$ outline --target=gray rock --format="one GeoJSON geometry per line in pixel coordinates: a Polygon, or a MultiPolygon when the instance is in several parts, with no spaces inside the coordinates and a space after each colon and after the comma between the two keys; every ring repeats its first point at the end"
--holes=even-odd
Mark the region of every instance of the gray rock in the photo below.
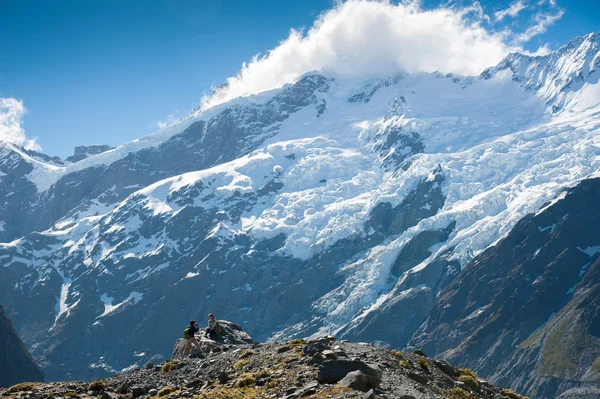
{"type": "Polygon", "coordinates": [[[408,377],[413,380],[419,383],[424,385],[428,383],[430,380],[430,378],[422,374],[411,371],[410,370],[407,374],[408,377]]]}
{"type": "Polygon", "coordinates": [[[328,339],[320,339],[316,340],[312,340],[308,342],[307,343],[303,348],[303,353],[306,355],[313,355],[317,353],[323,352],[325,350],[329,348],[330,342],[328,339]]]}
{"type": "Polygon", "coordinates": [[[363,395],[362,399],[374,399],[376,397],[373,389],[371,389],[364,395],[363,395]]]}
{"type": "Polygon", "coordinates": [[[222,372],[219,372],[218,377],[217,377],[220,383],[223,384],[227,383],[230,379],[229,375],[224,371],[220,371],[222,372]]]}
{"type": "MultiPolygon", "coordinates": [[[[223,332],[217,336],[214,341],[205,337],[202,330],[196,334],[196,339],[199,343],[201,348],[199,351],[196,347],[192,346],[191,352],[192,357],[200,357],[212,353],[218,353],[222,351],[222,345],[226,344],[235,345],[244,345],[253,344],[254,342],[250,336],[238,325],[229,321],[223,320],[218,320],[219,325],[222,327],[223,332]]],[[[173,349],[172,358],[177,359],[183,358],[186,343],[185,339],[181,338],[176,343],[173,349]]]]}
{"type": "Polygon", "coordinates": [[[141,397],[147,393],[147,390],[143,387],[139,386],[135,386],[131,388],[131,393],[133,398],[141,397]]]}
{"type": "Polygon", "coordinates": [[[373,388],[370,384],[369,376],[368,376],[361,371],[352,371],[345,376],[338,384],[343,387],[351,388],[351,389],[359,391],[366,392],[373,388]]]}
{"type": "Polygon", "coordinates": [[[101,399],[119,399],[119,395],[113,392],[107,391],[103,391],[101,395],[101,399]]]}
{"type": "Polygon", "coordinates": [[[148,395],[152,396],[156,396],[158,394],[158,390],[153,388],[148,391],[148,395]]]}
{"type": "Polygon", "coordinates": [[[461,374],[459,370],[446,361],[442,360],[433,359],[433,362],[436,367],[446,374],[452,377],[456,377],[460,375],[461,374]]]}
{"type": "Polygon", "coordinates": [[[1,305],[0,307],[0,340],[2,347],[0,355],[0,387],[8,387],[24,381],[43,381],[44,377],[41,370],[30,355],[15,329],[5,313],[1,305]]]}
{"type": "Polygon", "coordinates": [[[360,371],[368,376],[370,387],[377,388],[381,384],[382,372],[380,368],[361,361],[341,360],[326,360],[319,366],[317,376],[317,381],[324,383],[328,383],[333,384],[338,382],[344,378],[349,373],[355,371],[360,371]]]}

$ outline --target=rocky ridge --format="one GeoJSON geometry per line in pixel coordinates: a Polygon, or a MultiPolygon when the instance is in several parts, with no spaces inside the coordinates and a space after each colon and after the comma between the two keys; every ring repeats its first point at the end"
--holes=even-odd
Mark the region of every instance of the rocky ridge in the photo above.
{"type": "Polygon", "coordinates": [[[307,341],[303,340],[263,344],[221,344],[185,359],[173,359],[156,366],[151,363],[130,372],[90,383],[70,382],[43,384],[21,384],[0,391],[2,397],[35,399],[53,397],[89,399],[148,398],[162,397],[170,399],[183,398],[211,399],[246,398],[335,398],[392,399],[524,399],[516,393],[493,386],[467,369],[459,370],[447,362],[429,358],[423,352],[406,353],[361,343],[338,342],[332,335],[307,341]]]}
{"type": "Polygon", "coordinates": [[[0,387],[6,387],[24,381],[44,381],[44,376],[41,370],[32,358],[6,315],[1,305],[0,307],[0,387]]]}

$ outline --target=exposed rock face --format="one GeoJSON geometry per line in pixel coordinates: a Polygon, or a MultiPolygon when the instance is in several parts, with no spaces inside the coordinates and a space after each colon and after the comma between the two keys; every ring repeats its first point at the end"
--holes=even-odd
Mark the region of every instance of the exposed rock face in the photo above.
{"type": "MultiPolygon", "coordinates": [[[[223,320],[217,320],[222,329],[222,333],[216,336],[214,340],[205,336],[205,329],[202,328],[195,336],[196,340],[200,343],[201,350],[198,350],[194,345],[189,353],[193,356],[198,356],[205,355],[216,349],[222,347],[219,345],[249,345],[254,343],[252,339],[238,324],[223,320]]],[[[181,337],[177,342],[173,350],[172,359],[178,359],[183,358],[183,355],[187,341],[181,337]]]]}
{"type": "Polygon", "coordinates": [[[41,398],[52,397],[67,397],[116,399],[135,398],[149,395],[170,398],[269,398],[362,398],[443,399],[447,398],[514,399],[518,397],[514,393],[505,391],[488,383],[484,380],[471,378],[473,386],[461,382],[467,374],[449,375],[436,367],[435,360],[413,354],[405,353],[368,345],[337,342],[332,338],[317,340],[332,350],[338,350],[340,359],[314,362],[315,356],[304,356],[306,346],[313,344],[298,340],[285,343],[242,345],[221,344],[218,351],[207,352],[200,357],[169,361],[156,366],[152,365],[123,374],[90,383],[64,383],[42,384],[36,386],[14,387],[12,391],[0,390],[0,396],[41,398]]]}
{"type": "Polygon", "coordinates": [[[503,240],[474,259],[442,292],[427,320],[412,339],[412,344],[427,352],[442,356],[458,364],[470,366],[497,383],[511,386],[536,398],[577,398],[598,388],[600,353],[600,217],[596,207],[600,200],[600,178],[583,182],[566,192],[563,198],[520,221],[503,240]]]}
{"type": "Polygon", "coordinates": [[[8,387],[21,382],[28,381],[43,381],[44,377],[42,372],[28,352],[4,311],[0,305],[0,387],[8,387]]]}
{"type": "MultiPolygon", "coordinates": [[[[474,257],[503,238],[528,213],[536,212],[561,190],[597,172],[600,166],[596,151],[600,114],[581,108],[598,81],[598,35],[590,35],[544,57],[511,56],[479,77],[426,74],[350,82],[317,73],[307,74],[294,83],[260,95],[241,98],[192,115],[169,128],[111,150],[72,163],[2,143],[0,154],[0,301],[10,307],[12,321],[51,380],[95,379],[166,359],[172,352],[171,338],[181,336],[181,322],[211,312],[236,321],[260,341],[331,334],[403,348],[441,300],[439,295],[474,257]]],[[[485,295],[509,295],[522,301],[522,286],[516,294],[507,283],[521,284],[502,259],[522,265],[525,260],[509,253],[508,245],[496,260],[502,273],[484,273],[458,281],[475,286],[492,275],[503,291],[486,290],[485,295]]],[[[556,305],[555,285],[540,280],[534,285],[544,306],[556,305]]],[[[484,352],[509,348],[505,341],[499,347],[481,345],[474,354],[493,363],[480,368],[496,374],[497,359],[484,352]]],[[[548,260],[566,270],[560,256],[579,267],[583,255],[572,248],[548,260]]],[[[329,361],[342,357],[339,350],[321,351],[316,343],[310,349],[329,361]]],[[[462,344],[462,333],[441,337],[451,344],[439,353],[462,344]]],[[[575,282],[571,272],[556,272],[561,280],[575,282]]],[[[414,372],[406,375],[416,381],[426,381],[428,376],[414,372]]],[[[509,374],[515,384],[526,385],[516,373],[509,374]]],[[[492,323],[488,329],[500,331],[505,326],[492,323]]],[[[536,327],[525,322],[523,330],[529,333],[536,327]]],[[[447,293],[473,289],[454,286],[447,293]]],[[[434,312],[459,313],[436,308],[434,312]]]]}
{"type": "Polygon", "coordinates": [[[76,162],[86,158],[90,156],[100,154],[104,152],[108,151],[115,148],[108,145],[91,145],[87,146],[77,146],[74,150],[74,154],[65,160],[72,162],[76,162]]]}

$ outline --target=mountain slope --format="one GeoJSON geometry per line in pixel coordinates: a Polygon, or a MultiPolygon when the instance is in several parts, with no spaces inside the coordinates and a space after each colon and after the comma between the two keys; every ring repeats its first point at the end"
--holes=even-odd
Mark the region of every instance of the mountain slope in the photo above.
{"type": "Polygon", "coordinates": [[[239,323],[259,340],[330,333],[365,341],[381,340],[402,348],[424,322],[444,289],[476,255],[497,243],[528,214],[536,212],[559,194],[596,174],[600,165],[600,98],[592,95],[599,87],[595,71],[598,34],[579,39],[543,59],[513,56],[478,77],[426,74],[408,74],[351,81],[314,72],[278,90],[239,100],[196,114],[165,131],[70,164],[50,166],[36,164],[26,178],[35,186],[32,217],[44,229],[0,245],[0,300],[14,310],[13,321],[50,379],[90,379],[134,367],[150,359],[162,359],[170,354],[169,337],[180,336],[182,319],[201,318],[210,311],[239,323]],[[587,71],[579,87],[565,85],[546,95],[557,80],[568,81],[572,69],[559,69],[567,59],[587,71]],[[529,82],[536,76],[554,76],[533,86],[529,82]]]}
{"type": "Polygon", "coordinates": [[[498,383],[506,383],[537,398],[553,398],[568,389],[586,386],[599,388],[600,330],[600,260],[600,221],[596,206],[600,200],[600,179],[585,180],[574,188],[563,193],[556,202],[522,219],[504,239],[475,258],[441,293],[428,319],[416,333],[411,343],[429,353],[439,354],[459,364],[469,364],[498,383]]]}
{"type": "Polygon", "coordinates": [[[0,349],[0,387],[8,387],[24,381],[43,381],[44,377],[42,372],[28,352],[1,306],[0,307],[0,339],[2,351],[0,349]]]}

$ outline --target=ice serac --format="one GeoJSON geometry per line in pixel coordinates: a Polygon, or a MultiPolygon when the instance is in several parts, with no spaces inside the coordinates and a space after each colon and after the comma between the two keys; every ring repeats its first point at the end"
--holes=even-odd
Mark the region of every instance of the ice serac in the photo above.
{"type": "Polygon", "coordinates": [[[44,381],[44,376],[41,370],[30,355],[8,318],[1,305],[0,308],[0,387],[8,387],[21,382],[29,382],[44,381]]]}
{"type": "Polygon", "coordinates": [[[74,150],[74,154],[65,160],[71,162],[76,162],[82,160],[91,156],[103,153],[110,150],[115,148],[108,145],[89,145],[87,146],[77,146],[74,150]]]}
{"type": "Polygon", "coordinates": [[[578,398],[598,387],[600,355],[600,220],[596,205],[600,200],[600,178],[584,181],[563,193],[555,203],[550,204],[539,212],[523,218],[505,238],[476,257],[441,293],[426,321],[413,337],[411,344],[427,352],[441,355],[458,364],[468,364],[498,383],[504,383],[535,398],[578,398]]]}
{"type": "MultiPolygon", "coordinates": [[[[0,248],[0,301],[10,307],[13,322],[50,380],[94,379],[170,357],[172,337],[179,337],[188,319],[204,319],[209,312],[238,324],[258,341],[328,334],[404,347],[436,309],[440,292],[461,279],[471,260],[500,242],[523,220],[600,171],[600,99],[595,72],[586,73],[593,62],[597,35],[577,39],[543,59],[509,57],[500,66],[477,78],[425,73],[351,79],[315,72],[281,88],[203,110],[157,133],[75,162],[62,163],[10,147],[20,169],[6,167],[0,179],[17,179],[29,191],[25,223],[11,222],[0,248]],[[559,87],[558,97],[544,92],[555,83],[527,84],[544,67],[540,76],[566,76],[563,65],[585,65],[582,84],[559,87]],[[517,68],[517,63],[534,61],[541,66],[517,68]]],[[[505,265],[501,278],[508,280],[515,265],[505,265]]],[[[486,312],[484,303],[467,316],[486,312]]],[[[581,247],[585,255],[600,243],[581,247]]],[[[483,372],[496,372],[475,361],[483,372]]],[[[516,373],[509,382],[520,387],[516,373]]]]}

